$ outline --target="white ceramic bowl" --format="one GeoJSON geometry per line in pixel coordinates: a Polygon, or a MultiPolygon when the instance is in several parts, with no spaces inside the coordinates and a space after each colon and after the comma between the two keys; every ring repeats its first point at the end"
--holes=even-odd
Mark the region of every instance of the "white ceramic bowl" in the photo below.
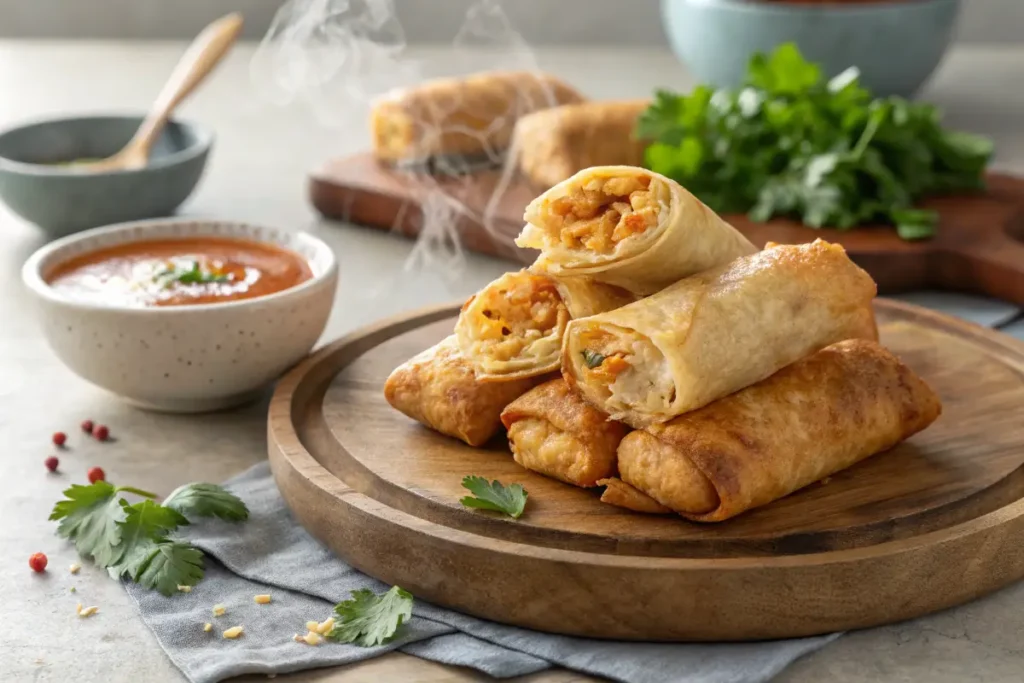
{"type": "Polygon", "coordinates": [[[22,278],[35,299],[45,338],[61,360],[77,375],[140,407],[171,412],[202,412],[234,406],[250,399],[308,353],[324,330],[333,302],[337,279],[337,262],[329,246],[307,234],[237,223],[205,220],[167,219],[142,221],[89,230],[55,241],[33,254],[23,266],[22,278]],[[70,300],[53,290],[43,278],[54,266],[74,256],[110,246],[141,240],[195,236],[235,237],[281,246],[301,255],[309,262],[314,277],[294,287],[262,297],[211,304],[142,308],[118,307],[70,300]]]}

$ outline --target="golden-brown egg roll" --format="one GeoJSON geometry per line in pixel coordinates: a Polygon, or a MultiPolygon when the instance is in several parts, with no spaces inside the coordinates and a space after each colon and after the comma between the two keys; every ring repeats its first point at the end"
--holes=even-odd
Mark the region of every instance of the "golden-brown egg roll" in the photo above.
{"type": "Polygon", "coordinates": [[[602,479],[597,482],[598,486],[606,486],[605,490],[602,494],[600,500],[605,503],[633,511],[649,514],[670,514],[672,510],[662,505],[646,494],[618,478],[614,478],[602,479]]]}
{"type": "Polygon", "coordinates": [[[392,406],[409,417],[439,432],[462,440],[472,446],[482,445],[501,428],[500,414],[506,405],[545,378],[531,378],[497,382],[482,382],[477,379],[470,364],[460,355],[454,335],[414,357],[394,370],[388,378],[384,386],[385,397],[392,406]]]}
{"type": "Polygon", "coordinates": [[[519,172],[533,185],[539,188],[548,189],[587,167],[613,165],[640,166],[643,162],[646,143],[634,135],[638,117],[650,104],[649,100],[632,100],[628,101],[606,101],[569,104],[532,113],[520,119],[516,125],[513,143],[519,172]]]}
{"type": "Polygon", "coordinates": [[[676,182],[652,171],[632,166],[600,166],[583,170],[545,192],[528,205],[524,217],[526,224],[515,243],[522,247],[540,249],[541,256],[532,268],[555,275],[586,275],[624,288],[641,296],[654,293],[684,277],[718,266],[758,250],[746,238],[676,182]]]}
{"type": "Polygon", "coordinates": [[[610,420],[569,389],[564,380],[558,378],[537,386],[510,403],[501,414],[501,419],[507,430],[511,449],[517,462],[526,468],[579,487],[594,487],[599,480],[613,476],[616,471],[616,448],[629,429],[624,425],[610,420]]]}
{"type": "Polygon", "coordinates": [[[506,274],[487,285],[464,304],[455,327],[455,331],[461,353],[472,363],[478,377],[484,381],[530,377],[555,371],[559,368],[563,335],[569,320],[615,309],[634,300],[633,296],[620,288],[585,278],[554,278],[523,270],[506,274]]]}
{"type": "Polygon", "coordinates": [[[849,259],[843,247],[817,240],[809,245],[779,245],[683,280],[657,294],[615,310],[568,323],[563,344],[563,376],[602,411],[637,428],[666,421],[757,382],[802,357],[835,342],[851,338],[877,338],[871,302],[877,291],[872,278],[849,259]]]}
{"type": "Polygon", "coordinates": [[[924,381],[883,346],[868,340],[848,340],[830,346],[795,363],[755,385],[666,423],[631,433],[619,444],[618,459],[621,479],[692,521],[719,522],[773,501],[899,443],[930,425],[941,413],[940,399],[924,381]]]}
{"type": "Polygon", "coordinates": [[[493,156],[509,147],[516,120],[524,115],[553,106],[583,101],[583,96],[568,84],[548,74],[523,71],[482,72],[461,78],[447,78],[428,81],[416,87],[392,91],[376,102],[371,113],[371,131],[375,156],[385,162],[418,162],[438,156],[493,156]]]}

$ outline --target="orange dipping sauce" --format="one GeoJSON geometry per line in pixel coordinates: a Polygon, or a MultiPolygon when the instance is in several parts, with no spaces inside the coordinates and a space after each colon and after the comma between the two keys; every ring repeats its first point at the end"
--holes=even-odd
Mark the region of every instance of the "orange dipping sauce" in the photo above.
{"type": "Polygon", "coordinates": [[[199,237],[195,238],[143,241],[114,246],[78,256],[56,266],[46,277],[48,284],[59,293],[72,300],[130,307],[145,307],[219,303],[263,296],[291,288],[311,278],[312,272],[307,261],[296,253],[270,244],[228,238],[199,237]]]}

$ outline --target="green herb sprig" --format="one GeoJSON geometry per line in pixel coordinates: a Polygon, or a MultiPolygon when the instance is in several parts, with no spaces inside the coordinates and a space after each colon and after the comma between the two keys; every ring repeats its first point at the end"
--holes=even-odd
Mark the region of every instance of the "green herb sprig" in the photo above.
{"type": "Polygon", "coordinates": [[[65,499],[56,503],[49,519],[59,522],[57,534],[73,542],[81,555],[88,557],[116,577],[128,576],[134,582],[169,596],[181,586],[193,586],[203,578],[203,552],[189,544],[171,539],[170,534],[178,528],[189,524],[189,517],[214,517],[235,521],[247,520],[248,510],[242,501],[219,486],[201,483],[189,484],[176,489],[162,505],[155,502],[156,494],[129,486],[115,486],[103,479],[89,485],[73,485],[64,492],[65,499]],[[121,493],[143,497],[142,501],[130,504],[121,493]]]}
{"type": "Polygon", "coordinates": [[[477,476],[465,476],[461,485],[475,495],[464,497],[460,499],[461,504],[467,507],[501,512],[514,518],[519,518],[523,513],[528,497],[527,491],[519,484],[513,484],[506,486],[495,480],[489,483],[486,478],[477,476]]]}
{"type": "Polygon", "coordinates": [[[176,282],[182,284],[201,284],[226,282],[230,280],[229,275],[202,269],[199,260],[192,260],[189,266],[175,265],[156,274],[153,279],[165,288],[169,287],[176,282]]]}
{"type": "Polygon", "coordinates": [[[764,221],[776,216],[795,216],[809,226],[848,229],[864,223],[894,224],[901,239],[912,240],[934,236],[938,218],[934,211],[914,208],[915,202],[930,195],[983,189],[985,169],[994,149],[990,139],[942,128],[937,107],[896,97],[876,98],[858,83],[858,71],[853,67],[825,82],[818,66],[805,60],[795,45],[787,42],[768,56],[757,54],[751,59],[743,88],[714,90],[702,85],[685,96],[661,90],[638,122],[637,137],[651,141],[645,152],[645,166],[680,182],[718,213],[747,212],[753,220],[764,221]]]}
{"type": "Polygon", "coordinates": [[[374,594],[369,588],[352,591],[350,600],[344,601],[335,606],[337,622],[326,638],[343,643],[352,643],[364,647],[369,647],[384,644],[394,637],[403,623],[409,620],[412,614],[413,598],[411,594],[397,586],[393,586],[390,590],[380,595],[374,594]]]}

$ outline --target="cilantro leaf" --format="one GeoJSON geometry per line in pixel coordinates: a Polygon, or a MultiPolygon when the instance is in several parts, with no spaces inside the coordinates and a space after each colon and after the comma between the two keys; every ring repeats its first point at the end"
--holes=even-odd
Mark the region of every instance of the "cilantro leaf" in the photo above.
{"type": "Polygon", "coordinates": [[[940,194],[983,189],[985,169],[993,153],[993,143],[984,137],[942,128],[940,111],[932,105],[896,97],[876,98],[858,82],[859,72],[853,66],[827,81],[818,66],[805,60],[795,45],[787,42],[768,55],[752,56],[744,85],[737,89],[725,88],[713,91],[703,85],[684,95],[660,90],[638,121],[635,136],[647,142],[644,165],[677,181],[717,212],[747,212],[752,220],[765,221],[778,216],[798,217],[807,226],[847,229],[863,224],[882,223],[893,225],[902,239],[921,239],[933,236],[937,225],[934,214],[914,207],[921,199],[940,194]]]}
{"type": "Polygon", "coordinates": [[[121,531],[119,524],[124,515],[120,503],[115,497],[116,489],[112,484],[102,480],[90,485],[73,485],[63,492],[67,499],[57,502],[49,518],[52,521],[60,521],[57,534],[74,542],[79,553],[93,558],[97,565],[104,567],[114,563],[120,555],[121,531]]]}
{"type": "Polygon", "coordinates": [[[140,560],[134,566],[133,580],[144,587],[157,590],[167,597],[176,593],[179,585],[192,586],[198,583],[204,575],[202,551],[186,543],[167,540],[155,541],[151,540],[139,549],[140,560]]]}
{"type": "Polygon", "coordinates": [[[188,525],[188,520],[174,510],[164,507],[149,500],[131,505],[122,500],[121,504],[126,514],[125,520],[119,523],[121,530],[121,552],[117,562],[112,565],[111,571],[118,576],[127,574],[134,580],[139,571],[151,556],[156,544],[165,540],[166,534],[179,526],[188,525]]]}
{"type": "Polygon", "coordinates": [[[523,512],[528,498],[528,493],[520,484],[502,485],[498,480],[488,483],[486,478],[475,476],[466,476],[462,482],[462,486],[470,491],[475,497],[465,496],[459,501],[466,507],[496,511],[504,513],[514,518],[519,518],[523,512]]]}
{"type": "Polygon", "coordinates": [[[126,575],[146,588],[154,588],[166,595],[173,595],[181,585],[195,585],[203,576],[203,553],[192,545],[167,538],[168,534],[190,522],[183,513],[216,516],[232,520],[246,519],[248,511],[239,499],[219,487],[208,484],[194,484],[182,487],[173,493],[174,505],[160,505],[148,499],[131,505],[117,494],[128,493],[152,499],[155,494],[128,486],[114,486],[104,480],[90,485],[73,485],[64,492],[66,498],[55,504],[49,519],[59,522],[58,534],[73,541],[81,554],[89,556],[115,578],[126,575]]]}
{"type": "Polygon", "coordinates": [[[242,521],[248,518],[249,512],[243,501],[222,487],[213,484],[203,483],[192,483],[180,487],[171,493],[163,502],[163,506],[186,516],[213,516],[229,521],[242,521]]]}
{"type": "Polygon", "coordinates": [[[354,643],[363,647],[370,647],[383,644],[394,637],[400,626],[412,616],[413,595],[397,586],[393,586],[388,592],[376,596],[369,588],[352,591],[350,600],[344,601],[335,606],[335,613],[339,619],[327,637],[340,643],[354,643]]]}
{"type": "Polygon", "coordinates": [[[583,349],[581,352],[586,367],[590,369],[594,369],[602,364],[606,357],[600,353],[592,351],[588,349],[583,349]]]}

